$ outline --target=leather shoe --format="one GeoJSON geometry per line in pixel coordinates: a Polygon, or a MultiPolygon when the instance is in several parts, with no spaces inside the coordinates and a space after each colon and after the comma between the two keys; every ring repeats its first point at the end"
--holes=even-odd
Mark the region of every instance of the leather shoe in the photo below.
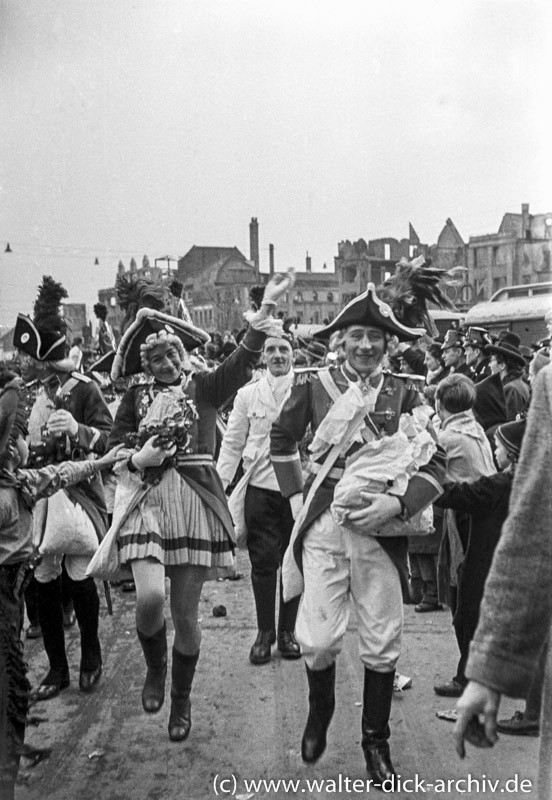
{"type": "Polygon", "coordinates": [[[456,681],[457,680],[452,679],[452,680],[444,684],[437,685],[433,687],[436,694],[440,696],[451,697],[459,697],[463,694],[464,688],[461,684],[456,681]]]}
{"type": "Polygon", "coordinates": [[[416,604],[414,608],[415,612],[422,613],[444,610],[442,604],[434,603],[423,601],[417,604],[416,604]]]}
{"type": "Polygon", "coordinates": [[[189,697],[185,699],[177,698],[173,698],[172,701],[168,726],[169,739],[172,741],[183,741],[188,737],[191,727],[191,702],[189,697]]]}
{"type": "Polygon", "coordinates": [[[249,657],[251,664],[260,665],[269,662],[271,659],[271,645],[275,643],[276,637],[274,630],[268,631],[259,630],[255,641],[250,651],[249,657]]]}
{"type": "Polygon", "coordinates": [[[301,650],[299,645],[295,638],[294,633],[290,631],[280,631],[278,634],[278,649],[283,659],[295,660],[301,658],[301,650]]]}
{"type": "Polygon", "coordinates": [[[82,692],[91,693],[99,680],[102,673],[102,666],[101,664],[91,671],[85,671],[81,670],[79,678],[79,687],[82,692]]]}
{"type": "Polygon", "coordinates": [[[42,632],[40,624],[30,624],[26,631],[26,639],[37,639],[42,637],[42,632]]]}

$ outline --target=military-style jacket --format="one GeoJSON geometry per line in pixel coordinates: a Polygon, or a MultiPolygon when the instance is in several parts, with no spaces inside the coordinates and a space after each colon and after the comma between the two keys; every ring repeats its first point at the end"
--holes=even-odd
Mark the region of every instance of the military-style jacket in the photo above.
{"type": "MultiPolygon", "coordinates": [[[[320,372],[308,372],[297,377],[290,396],[271,430],[271,457],[282,495],[288,497],[301,491],[307,492],[315,476],[310,477],[304,485],[298,446],[310,424],[314,432],[327,413],[333,402],[319,378],[320,372]]],[[[376,401],[375,409],[370,416],[378,430],[388,435],[397,433],[400,415],[411,411],[423,402],[415,385],[408,376],[403,377],[384,372],[382,386],[376,401]]],[[[429,504],[441,494],[447,458],[440,446],[430,462],[411,478],[405,495],[400,498],[403,504],[405,517],[410,517],[429,504]]],[[[333,499],[334,489],[344,465],[344,459],[338,459],[330,475],[336,477],[327,477],[316,492],[296,542],[295,557],[301,568],[301,545],[302,537],[312,522],[330,506],[333,499]]],[[[389,554],[399,570],[405,599],[408,597],[407,537],[383,537],[377,540],[389,554]]],[[[326,369],[342,394],[347,390],[349,383],[339,366],[326,369]]]]}
{"type": "MultiPolygon", "coordinates": [[[[64,452],[52,461],[85,459],[91,452],[101,455],[106,451],[106,445],[113,420],[102,394],[96,383],[82,374],[73,372],[56,392],[55,405],[70,412],[78,424],[78,431],[76,437],[62,437],[64,452]]],[[[104,535],[107,521],[107,514],[101,476],[97,475],[65,489],[70,498],[81,505],[91,519],[100,538],[104,535]]],[[[33,420],[33,416],[41,399],[40,393],[36,398],[30,418],[30,427],[33,420]]]]}

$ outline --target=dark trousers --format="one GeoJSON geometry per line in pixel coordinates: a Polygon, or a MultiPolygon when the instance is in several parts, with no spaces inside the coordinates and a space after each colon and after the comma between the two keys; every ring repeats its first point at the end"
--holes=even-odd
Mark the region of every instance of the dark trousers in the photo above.
{"type": "Polygon", "coordinates": [[[294,631],[299,599],[298,597],[287,603],[283,602],[281,578],[278,582],[278,570],[282,563],[283,557],[288,545],[293,527],[293,518],[289,502],[280,492],[251,486],[247,487],[244,509],[247,532],[247,544],[251,565],[251,576],[256,608],[258,628],[262,630],[276,630],[275,619],[276,591],[279,586],[280,605],[278,627],[279,631],[294,631]]]}

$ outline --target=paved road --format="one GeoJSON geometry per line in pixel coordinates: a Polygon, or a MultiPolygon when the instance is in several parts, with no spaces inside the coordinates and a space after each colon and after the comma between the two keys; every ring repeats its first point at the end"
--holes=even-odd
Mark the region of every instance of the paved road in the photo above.
{"type": "MultiPolygon", "coordinates": [[[[284,662],[276,655],[270,664],[259,667],[250,666],[247,655],[255,634],[253,603],[248,574],[244,580],[207,583],[201,605],[203,644],[193,695],[193,729],[187,743],[170,743],[166,731],[168,708],[153,716],[141,712],[140,697],[144,669],[134,629],[134,597],[114,588],[114,616],[108,617],[103,608],[101,620],[106,666],[96,694],[84,695],[78,691],[78,636],[73,630],[67,634],[73,684],[56,699],[36,705],[32,711],[46,719],[37,727],[28,728],[27,742],[54,748],[50,759],[22,772],[17,800],[208,800],[233,794],[241,800],[385,797],[381,791],[367,791],[360,741],[362,671],[357,652],[353,618],[338,665],[338,706],[330,731],[327,752],[316,766],[305,766],[300,759],[299,745],[306,715],[306,680],[302,662],[284,662]],[[296,786],[253,786],[245,781],[297,781],[296,786]],[[211,609],[221,603],[229,609],[227,618],[214,618],[211,609]]],[[[457,659],[449,612],[419,615],[407,607],[404,648],[399,670],[413,677],[413,688],[394,697],[392,716],[392,752],[396,769],[403,778],[423,782],[406,784],[405,789],[388,794],[402,800],[410,798],[536,798],[536,791],[522,792],[519,780],[535,781],[538,740],[504,736],[492,751],[471,751],[463,763],[453,753],[450,723],[437,720],[434,712],[454,705],[435,696],[431,688],[435,679],[450,679],[457,659]],[[465,781],[448,789],[438,781],[465,781]],[[498,787],[490,790],[488,781],[502,781],[498,787]],[[518,791],[506,792],[514,787],[517,774],[518,791]]],[[[44,675],[46,663],[40,640],[26,644],[31,679],[34,684],[44,675]]],[[[505,701],[502,716],[509,716],[520,703],[505,701]]]]}

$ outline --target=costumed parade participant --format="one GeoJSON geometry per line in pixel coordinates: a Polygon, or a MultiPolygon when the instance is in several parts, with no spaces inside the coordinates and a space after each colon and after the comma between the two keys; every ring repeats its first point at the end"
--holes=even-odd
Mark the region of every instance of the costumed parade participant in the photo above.
{"type": "Polygon", "coordinates": [[[284,604],[278,573],[293,527],[293,518],[288,500],[280,492],[269,454],[270,430],[290,392],[293,380],[292,347],[289,337],[268,337],[264,343],[263,356],[266,370],[259,379],[241,388],[237,393],[223,439],[217,464],[217,470],[225,488],[231,483],[242,458],[244,474],[230,497],[229,505],[237,530],[245,539],[251,563],[251,578],[259,632],[248,656],[253,664],[265,664],[271,660],[271,645],[277,642],[282,658],[295,659],[300,657],[300,649],[295,639],[294,632],[299,598],[284,604]],[[277,639],[275,620],[277,590],[279,586],[280,603],[277,639]],[[237,519],[242,519],[243,532],[239,530],[237,519]]]}
{"type": "MultiPolygon", "coordinates": [[[[70,581],[71,593],[81,637],[80,691],[91,692],[100,678],[102,670],[102,655],[99,637],[99,598],[94,580],[85,574],[91,556],[106,531],[107,515],[101,478],[97,476],[61,491],[53,498],[40,500],[35,510],[35,542],[44,556],[35,573],[37,583],[39,619],[50,669],[34,694],[36,700],[48,700],[69,686],[70,678],[64,638],[61,576],[63,558],[70,581]]],[[[84,460],[104,453],[112,419],[102,395],[95,382],[74,370],[74,363],[66,357],[66,326],[60,314],[60,303],[68,293],[49,276],[44,276],[34,308],[34,320],[19,313],[14,332],[14,345],[19,352],[23,381],[38,380],[41,385],[31,411],[29,423],[30,464],[37,467],[69,460],[84,460]]]]}
{"type": "Polygon", "coordinates": [[[5,800],[12,800],[21,755],[36,761],[48,755],[49,751],[29,747],[24,744],[25,726],[30,686],[27,680],[21,638],[23,615],[23,592],[39,560],[33,546],[32,535],[32,516],[37,499],[53,494],[70,485],[94,477],[103,468],[115,462],[118,457],[115,452],[95,461],[59,463],[36,469],[25,469],[29,450],[25,440],[30,407],[22,381],[13,373],[3,372],[0,376],[0,796],[5,800]]]}
{"type": "Polygon", "coordinates": [[[298,379],[271,432],[271,456],[282,495],[289,498],[296,521],[284,562],[284,600],[289,600],[302,592],[295,633],[305,658],[309,690],[309,712],[301,747],[302,759],[309,764],[317,761],[326,749],[326,735],[335,707],[335,663],[347,628],[350,599],[354,602],[358,620],[360,658],[365,669],[362,721],[362,744],[368,773],[377,786],[395,774],[389,751],[389,722],[396,664],[400,654],[404,599],[408,601],[408,581],[406,520],[429,505],[440,494],[446,459],[439,448],[417,474],[405,478],[405,491],[398,496],[380,495],[366,512],[367,500],[359,511],[350,510],[346,520],[355,530],[336,523],[330,510],[336,485],[343,475],[347,457],[363,446],[398,433],[401,416],[415,411],[423,402],[407,376],[401,377],[382,372],[382,363],[391,335],[404,342],[419,338],[425,330],[405,324],[412,319],[417,326],[423,320],[433,334],[425,306],[426,299],[440,299],[440,271],[421,269],[416,262],[400,269],[384,290],[390,304],[379,298],[372,284],[341,311],[334,321],[315,335],[324,339],[339,331],[339,345],[343,356],[340,365],[305,374],[298,379]],[[314,430],[313,459],[303,501],[303,478],[298,446],[309,424],[314,430]],[[394,536],[378,536],[390,524],[394,536]]]}
{"type": "Polygon", "coordinates": [[[147,307],[141,308],[123,336],[114,361],[112,379],[143,372],[151,379],[128,389],[119,406],[109,443],[129,443],[128,461],[118,467],[118,486],[115,501],[115,520],[104,546],[116,539],[119,563],[131,566],[137,593],[136,618],[137,632],[148,670],[142,694],[142,706],[147,713],[157,713],[163,705],[167,667],[167,638],[164,611],[166,575],[171,581],[170,604],[175,633],[171,670],[171,705],[168,728],[171,741],[186,740],[191,727],[191,690],[199,655],[201,634],[198,622],[198,606],[204,581],[217,577],[217,569],[234,566],[234,532],[224,490],[213,461],[218,407],[250,379],[267,336],[279,328],[271,313],[278,298],[292,286],[293,276],[273,278],[266,287],[262,307],[249,318],[249,327],[240,344],[219,367],[210,372],[192,373],[189,351],[209,341],[208,335],[188,322],[147,307]]]}
{"type": "Polygon", "coordinates": [[[116,347],[116,343],[114,334],[110,324],[107,319],[108,309],[106,305],[101,303],[96,303],[93,309],[95,314],[99,321],[97,338],[98,340],[98,352],[101,357],[113,351],[116,347]]]}

